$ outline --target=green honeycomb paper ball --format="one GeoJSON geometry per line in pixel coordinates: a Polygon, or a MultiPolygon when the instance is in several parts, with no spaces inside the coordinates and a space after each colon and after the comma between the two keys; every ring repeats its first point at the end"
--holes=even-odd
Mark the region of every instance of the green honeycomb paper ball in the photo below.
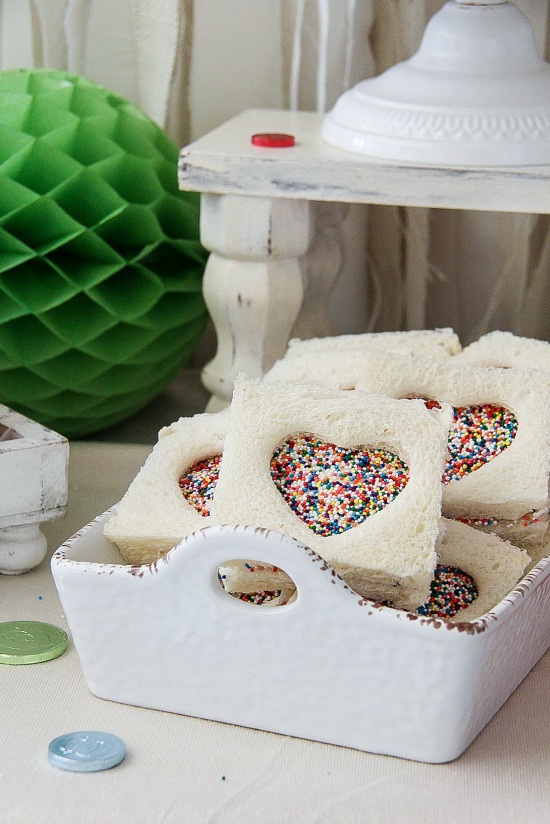
{"type": "Polygon", "coordinates": [[[208,320],[201,290],[206,254],[199,241],[199,196],[177,190],[177,146],[137,106],[81,76],[45,69],[0,71],[0,402],[69,437],[83,437],[126,419],[158,395],[192,354],[208,320]]]}

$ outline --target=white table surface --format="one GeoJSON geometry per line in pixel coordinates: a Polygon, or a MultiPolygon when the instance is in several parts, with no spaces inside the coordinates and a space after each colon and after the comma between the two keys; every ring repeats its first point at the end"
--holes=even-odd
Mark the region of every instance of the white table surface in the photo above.
{"type": "MultiPolygon", "coordinates": [[[[2,709],[0,764],[0,823],[5,824],[50,822],[140,824],[259,822],[306,822],[310,824],[426,824],[427,820],[490,823],[520,819],[535,824],[550,821],[550,653],[546,654],[462,757],[447,765],[427,765],[233,726],[117,704],[94,697],[87,688],[72,644],[57,660],[28,666],[0,666],[0,705],[2,709]],[[84,729],[107,731],[121,736],[127,744],[127,757],[119,767],[100,773],[67,773],[48,765],[47,744],[60,733],[84,729]]],[[[44,525],[51,551],[84,524],[120,498],[151,448],[145,445],[72,442],[71,446],[69,508],[66,518],[44,525]]],[[[19,577],[0,577],[0,620],[43,620],[68,629],[46,560],[39,568],[19,577]]]]}

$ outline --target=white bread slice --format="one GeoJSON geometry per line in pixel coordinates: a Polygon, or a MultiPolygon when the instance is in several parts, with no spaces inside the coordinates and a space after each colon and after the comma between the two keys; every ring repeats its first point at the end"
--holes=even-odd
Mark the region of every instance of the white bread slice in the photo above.
{"type": "Polygon", "coordinates": [[[260,567],[248,564],[246,558],[241,561],[230,561],[218,570],[224,588],[229,592],[260,592],[281,589],[294,588],[294,583],[284,570],[267,563],[262,563],[260,567]]]}
{"type": "Polygon", "coordinates": [[[269,592],[274,593],[281,593],[270,601],[268,605],[278,605],[282,603],[288,603],[296,589],[293,581],[283,570],[266,563],[253,565],[244,559],[240,561],[230,561],[218,569],[221,584],[226,591],[231,594],[252,594],[269,592]]]}
{"type": "Polygon", "coordinates": [[[263,378],[267,381],[286,381],[296,383],[311,383],[341,389],[353,389],[358,379],[364,374],[363,357],[365,352],[389,351],[397,353],[425,355],[439,359],[447,358],[458,353],[461,347],[458,337],[451,329],[419,330],[418,331],[370,333],[300,340],[292,339],[283,358],[276,362],[263,378]]]}
{"type": "Polygon", "coordinates": [[[438,358],[445,358],[459,353],[462,348],[457,334],[449,327],[439,329],[381,332],[350,334],[319,338],[301,339],[294,338],[289,341],[286,357],[292,357],[303,354],[317,352],[322,353],[337,351],[343,355],[351,350],[370,351],[387,351],[417,355],[423,355],[438,358]]]}
{"type": "Polygon", "coordinates": [[[474,342],[465,347],[458,355],[458,362],[466,364],[473,364],[498,367],[511,367],[525,369],[539,369],[550,372],[550,342],[530,338],[517,336],[510,332],[500,331],[494,331],[484,335],[474,342]]]}
{"type": "Polygon", "coordinates": [[[128,563],[137,564],[150,563],[165,553],[190,533],[213,523],[213,517],[201,515],[197,509],[186,500],[179,486],[179,479],[195,462],[222,453],[229,415],[228,409],[221,412],[199,414],[189,418],[183,418],[160,430],[157,442],[149,456],[104,527],[104,533],[107,538],[117,544],[123,557],[128,563]]]}
{"type": "Polygon", "coordinates": [[[439,534],[442,490],[441,475],[445,459],[447,434],[452,412],[447,407],[438,413],[429,412],[421,401],[398,401],[357,392],[345,392],[309,385],[261,382],[240,377],[235,384],[223,459],[211,509],[212,516],[219,522],[255,525],[283,531],[315,549],[356,591],[412,609],[426,599],[436,560],[435,546],[439,534]],[[291,508],[276,487],[271,475],[270,463],[275,452],[289,437],[309,433],[324,441],[345,448],[380,448],[396,454],[408,466],[409,478],[405,487],[388,505],[368,517],[360,524],[337,534],[316,534],[291,508]]]}
{"type": "Polygon", "coordinates": [[[294,583],[284,570],[266,563],[262,563],[259,569],[257,565],[252,566],[246,559],[240,561],[230,561],[218,570],[223,587],[230,593],[253,593],[267,591],[286,590],[293,591],[295,587],[294,583]]]}
{"type": "MultiPolygon", "coordinates": [[[[493,534],[484,534],[473,528],[450,519],[442,518],[441,538],[438,543],[438,565],[458,568],[472,577],[476,585],[478,594],[473,603],[444,619],[452,622],[473,620],[483,615],[495,606],[511,591],[527,569],[532,567],[535,562],[524,549],[519,548],[493,534]]],[[[268,591],[281,591],[281,595],[272,605],[290,600],[294,591],[293,581],[282,571],[266,565],[259,569],[234,562],[220,570],[226,590],[233,593],[250,593],[268,591]]],[[[550,545],[546,545],[546,555],[550,551],[550,545]]]]}
{"type": "Polygon", "coordinates": [[[275,363],[271,369],[264,375],[263,380],[268,383],[273,381],[309,384],[313,383],[334,389],[353,390],[364,375],[364,351],[360,349],[350,349],[344,352],[335,348],[329,351],[321,350],[304,351],[291,356],[287,355],[275,363]]]}
{"type": "Polygon", "coordinates": [[[458,520],[482,532],[498,535],[503,540],[508,541],[517,546],[526,548],[531,554],[531,549],[537,547],[546,539],[549,519],[548,512],[528,512],[522,517],[514,520],[491,518],[459,518],[458,520]]]}
{"type": "MultiPolygon", "coordinates": [[[[443,518],[444,528],[437,546],[440,564],[459,568],[473,577],[478,587],[478,598],[471,606],[459,611],[455,616],[448,619],[453,621],[470,620],[483,614],[497,604],[515,585],[523,573],[529,570],[550,553],[550,539],[527,552],[489,532],[485,533],[451,519],[443,518]]],[[[267,591],[282,591],[281,601],[288,602],[294,590],[294,584],[284,571],[266,564],[260,569],[235,561],[220,569],[224,587],[230,593],[253,593],[267,591]]]]}
{"type": "Polygon", "coordinates": [[[367,353],[365,357],[365,378],[357,383],[358,388],[398,398],[415,396],[444,401],[456,408],[474,405],[493,404],[510,410],[517,419],[517,432],[509,447],[479,468],[445,485],[443,495],[443,512],[447,517],[476,519],[493,518],[514,521],[532,511],[544,514],[548,512],[549,501],[550,447],[550,375],[527,370],[461,365],[455,357],[444,361],[385,353],[367,353]]]}
{"type": "Polygon", "coordinates": [[[526,570],[530,557],[526,551],[500,539],[496,535],[481,533],[469,526],[444,518],[445,532],[438,546],[439,564],[459,568],[474,579],[478,592],[477,598],[467,607],[458,611],[455,615],[446,619],[453,622],[474,620],[494,608],[515,586],[526,570]]]}

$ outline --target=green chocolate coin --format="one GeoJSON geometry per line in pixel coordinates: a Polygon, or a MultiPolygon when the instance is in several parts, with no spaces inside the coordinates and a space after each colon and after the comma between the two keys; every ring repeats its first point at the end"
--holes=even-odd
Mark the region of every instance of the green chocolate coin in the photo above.
{"type": "Polygon", "coordinates": [[[36,621],[12,621],[0,623],[0,663],[15,665],[38,663],[53,659],[64,653],[68,645],[68,637],[64,630],[56,626],[47,623],[36,621]]]}

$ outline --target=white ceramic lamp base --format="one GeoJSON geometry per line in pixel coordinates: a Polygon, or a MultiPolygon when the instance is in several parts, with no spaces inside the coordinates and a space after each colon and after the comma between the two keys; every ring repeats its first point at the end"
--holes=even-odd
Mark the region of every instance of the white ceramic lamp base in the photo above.
{"type": "Polygon", "coordinates": [[[538,55],[530,23],[513,3],[500,0],[475,0],[471,2],[448,2],[428,23],[419,49],[413,57],[378,76],[361,82],[340,97],[333,109],[324,118],[322,136],[326,142],[351,152],[387,160],[457,166],[512,166],[550,163],[550,66],[538,55]]]}

